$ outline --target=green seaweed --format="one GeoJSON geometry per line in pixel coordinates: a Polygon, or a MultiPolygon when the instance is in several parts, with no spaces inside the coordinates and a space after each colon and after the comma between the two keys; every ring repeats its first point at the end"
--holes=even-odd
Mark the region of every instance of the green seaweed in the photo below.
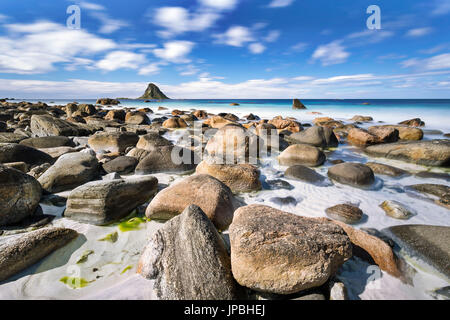
{"type": "Polygon", "coordinates": [[[76,263],[79,264],[83,263],[87,261],[89,255],[93,254],[95,252],[92,250],[88,250],[84,251],[82,255],[80,257],[76,263]]]}
{"type": "Polygon", "coordinates": [[[73,289],[79,289],[85,287],[90,283],[94,281],[88,281],[82,278],[72,277],[64,276],[66,277],[61,278],[59,281],[65,284],[69,287],[73,289]]]}
{"type": "Polygon", "coordinates": [[[108,241],[114,243],[118,240],[118,235],[117,231],[115,231],[105,236],[104,238],[98,239],[98,241],[108,241]]]}
{"type": "Polygon", "coordinates": [[[119,224],[119,230],[123,232],[133,231],[141,229],[141,224],[146,222],[147,220],[144,218],[138,217],[134,217],[130,219],[119,224]]]}
{"type": "Polygon", "coordinates": [[[126,267],[126,269],[125,267],[121,273],[122,274],[123,274],[129,270],[133,268],[133,267],[134,266],[130,265],[126,267]]]}

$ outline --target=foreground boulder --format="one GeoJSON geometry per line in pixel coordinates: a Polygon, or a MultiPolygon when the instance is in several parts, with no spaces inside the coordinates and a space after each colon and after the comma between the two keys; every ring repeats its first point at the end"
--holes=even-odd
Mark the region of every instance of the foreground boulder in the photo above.
{"type": "Polygon", "coordinates": [[[359,208],[353,205],[347,204],[340,204],[330,207],[325,210],[326,214],[331,218],[335,220],[341,221],[347,224],[351,224],[358,223],[361,219],[363,215],[363,211],[359,208]]]}
{"type": "Polygon", "coordinates": [[[449,279],[450,279],[450,227],[446,226],[418,225],[399,225],[382,230],[385,232],[404,250],[411,256],[417,258],[430,266],[449,279]]]}
{"type": "Polygon", "coordinates": [[[98,132],[90,137],[88,141],[89,146],[95,151],[102,151],[117,152],[121,153],[125,151],[129,147],[134,147],[139,139],[138,135],[134,133],[130,132],[98,132]]]}
{"type": "Polygon", "coordinates": [[[409,141],[386,144],[382,144],[368,147],[364,150],[368,155],[378,157],[384,157],[390,159],[400,160],[423,165],[434,166],[450,166],[450,140],[444,140],[416,141],[409,141]]]}
{"type": "Polygon", "coordinates": [[[184,179],[160,191],[151,202],[146,210],[146,217],[153,219],[160,219],[165,220],[170,219],[182,213],[187,206],[194,204],[200,207],[219,230],[226,230],[233,219],[234,205],[234,199],[231,191],[225,184],[213,177],[205,174],[197,174],[184,179]]]}
{"type": "Polygon", "coordinates": [[[28,138],[21,141],[20,144],[23,145],[29,146],[35,148],[51,148],[65,146],[71,146],[72,142],[73,141],[69,138],[64,136],[49,136],[45,137],[42,137],[28,138]]]}
{"type": "Polygon", "coordinates": [[[65,217],[75,220],[96,225],[103,225],[120,219],[130,214],[132,210],[148,201],[157,192],[158,181],[155,177],[150,176],[146,177],[132,178],[126,180],[120,179],[109,181],[95,181],[87,183],[71,191],[67,201],[67,207],[64,213],[65,217]]]}
{"type": "Polygon", "coordinates": [[[108,173],[112,173],[115,172],[119,174],[126,174],[134,172],[135,168],[138,163],[137,159],[133,157],[124,156],[120,156],[102,165],[103,169],[108,173]]]}
{"type": "Polygon", "coordinates": [[[288,169],[284,172],[285,177],[310,183],[319,183],[324,181],[325,177],[321,175],[314,170],[305,166],[301,165],[296,165],[286,168],[288,169]]]}
{"type": "Polygon", "coordinates": [[[58,118],[53,117],[49,115],[33,115],[31,118],[31,125],[30,123],[31,130],[34,135],[39,137],[52,136],[78,136],[80,133],[79,127],[72,123],[58,118]]]}
{"type": "MultiPolygon", "coordinates": [[[[164,146],[166,147],[161,147],[149,152],[144,150],[142,157],[135,169],[135,174],[150,174],[164,172],[169,173],[182,172],[186,172],[194,170],[198,161],[196,154],[191,150],[183,148],[171,146],[164,146]]],[[[136,153],[138,153],[140,149],[135,148],[136,153]]]]}
{"type": "Polygon", "coordinates": [[[260,172],[257,167],[249,164],[226,165],[212,164],[207,161],[203,161],[196,167],[196,173],[201,174],[207,174],[212,176],[219,180],[229,187],[233,193],[257,191],[261,189],[260,172]]]}
{"type": "Polygon", "coordinates": [[[365,186],[369,186],[373,184],[375,180],[373,172],[369,167],[363,164],[357,163],[343,163],[332,166],[328,171],[328,177],[340,183],[349,185],[357,187],[365,186]]]}
{"type": "Polygon", "coordinates": [[[316,147],[304,144],[295,144],[290,146],[282,152],[278,158],[280,165],[288,166],[297,165],[302,165],[309,166],[313,167],[322,165],[325,162],[326,158],[325,154],[319,149],[316,147]]]}
{"type": "Polygon", "coordinates": [[[57,249],[62,247],[78,236],[77,232],[71,229],[59,228],[45,228],[29,232],[22,236],[7,242],[0,246],[0,282],[7,279],[17,273],[31,266],[57,249]]]}
{"type": "Polygon", "coordinates": [[[42,193],[42,188],[38,181],[34,178],[20,171],[0,165],[0,226],[13,224],[19,222],[25,218],[31,216],[35,211],[39,204],[42,193]]]}
{"type": "Polygon", "coordinates": [[[46,192],[54,193],[72,189],[92,180],[98,176],[98,162],[96,157],[88,153],[78,152],[63,155],[48,169],[40,176],[38,180],[46,192]]]}
{"type": "Polygon", "coordinates": [[[53,163],[53,158],[48,154],[37,149],[25,145],[17,144],[0,144],[0,163],[23,162],[30,166],[34,166],[39,165],[46,163],[53,163]]]}
{"type": "Polygon", "coordinates": [[[315,219],[298,216],[263,205],[250,205],[236,210],[233,222],[230,227],[231,253],[232,272],[239,284],[257,291],[281,294],[289,294],[311,288],[320,286],[326,282],[351,255],[351,246],[350,241],[343,229],[329,222],[322,222],[315,219]]]}
{"type": "Polygon", "coordinates": [[[166,300],[231,300],[243,298],[241,289],[233,278],[230,260],[224,241],[206,215],[198,206],[190,205],[182,213],[167,223],[155,233],[146,247],[139,261],[138,271],[144,278],[156,280],[153,287],[159,299],[166,300]]]}
{"type": "Polygon", "coordinates": [[[152,151],[161,147],[172,146],[173,144],[172,142],[159,135],[157,132],[152,132],[147,134],[140,137],[136,145],[136,148],[142,149],[148,151],[152,151]]]}
{"type": "Polygon", "coordinates": [[[369,132],[377,132],[374,130],[378,130],[382,128],[387,128],[396,129],[398,132],[398,138],[401,140],[422,140],[423,136],[423,132],[422,130],[418,128],[399,125],[382,125],[380,126],[373,126],[368,128],[369,132]]]}
{"type": "Polygon", "coordinates": [[[335,134],[331,128],[317,126],[313,126],[303,131],[294,133],[284,138],[289,142],[301,144],[306,144],[311,145],[317,147],[325,148],[336,147],[338,146],[338,141],[335,134]]]}
{"type": "Polygon", "coordinates": [[[173,117],[163,122],[162,126],[165,128],[172,129],[183,128],[187,128],[188,126],[186,122],[186,121],[181,118],[177,117],[173,117]]]}

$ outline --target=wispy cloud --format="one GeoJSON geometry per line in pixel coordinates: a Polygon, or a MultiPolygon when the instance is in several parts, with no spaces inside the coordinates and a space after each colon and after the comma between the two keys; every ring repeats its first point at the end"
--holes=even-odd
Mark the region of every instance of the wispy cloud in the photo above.
{"type": "Polygon", "coordinates": [[[434,4],[434,7],[431,13],[436,16],[443,15],[450,13],[450,0],[435,0],[433,4],[434,4]]]}
{"type": "Polygon", "coordinates": [[[404,68],[414,68],[422,70],[441,70],[450,69],[450,53],[443,54],[437,55],[429,58],[423,59],[414,58],[403,61],[401,64],[404,68]]]}
{"type": "Polygon", "coordinates": [[[350,55],[350,53],[346,51],[345,52],[346,48],[342,45],[340,41],[334,41],[328,44],[319,46],[314,52],[312,56],[312,60],[320,60],[323,66],[327,66],[337,64],[344,63],[350,55]]]}
{"type": "Polygon", "coordinates": [[[287,7],[288,6],[292,4],[295,0],[273,0],[269,3],[268,7],[273,8],[287,7]]]}
{"type": "Polygon", "coordinates": [[[187,63],[191,61],[186,56],[191,52],[195,45],[195,43],[188,41],[171,41],[163,44],[163,48],[154,49],[153,52],[155,56],[166,61],[174,63],[187,63]]]}
{"type": "Polygon", "coordinates": [[[120,29],[129,26],[129,23],[119,19],[110,17],[106,11],[105,7],[99,4],[84,1],[80,3],[80,7],[87,10],[90,13],[88,14],[102,23],[98,31],[99,32],[105,34],[109,34],[119,30],[120,29]]]}
{"type": "Polygon", "coordinates": [[[434,30],[430,27],[424,27],[422,28],[417,28],[411,29],[407,31],[406,36],[411,37],[419,37],[424,36],[431,33],[434,30]]]}

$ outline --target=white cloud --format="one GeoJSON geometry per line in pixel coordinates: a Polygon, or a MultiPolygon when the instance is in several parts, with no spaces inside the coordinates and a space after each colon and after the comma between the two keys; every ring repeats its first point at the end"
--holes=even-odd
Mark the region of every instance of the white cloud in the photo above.
{"type": "Polygon", "coordinates": [[[444,53],[446,54],[437,55],[430,58],[422,59],[412,58],[401,62],[401,65],[406,68],[411,67],[423,70],[441,70],[450,69],[450,53],[444,53]]]}
{"type": "Polygon", "coordinates": [[[0,72],[5,73],[30,74],[43,73],[54,70],[57,63],[66,63],[70,64],[74,62],[74,58],[86,58],[86,56],[103,52],[116,48],[117,44],[113,41],[108,39],[104,39],[89,33],[83,29],[79,30],[75,30],[69,29],[62,25],[46,21],[36,21],[38,22],[27,24],[10,24],[5,26],[9,33],[7,36],[0,37],[0,72]]]}
{"type": "Polygon", "coordinates": [[[432,15],[444,15],[450,13],[450,1],[448,0],[436,0],[434,3],[434,8],[432,11],[432,15]]]}
{"type": "Polygon", "coordinates": [[[120,69],[137,69],[142,64],[146,62],[145,55],[141,54],[137,54],[132,52],[126,51],[114,51],[107,54],[105,58],[96,63],[96,66],[101,69],[107,71],[114,71],[120,69]]]}
{"type": "Polygon", "coordinates": [[[426,27],[422,28],[415,28],[410,30],[405,34],[409,37],[420,37],[428,34],[432,32],[433,29],[429,27],[426,27]]]}
{"type": "Polygon", "coordinates": [[[193,42],[187,41],[172,41],[164,44],[164,48],[153,49],[153,53],[158,57],[169,62],[178,63],[186,63],[190,61],[186,57],[192,50],[195,45],[193,42]]]}
{"type": "Polygon", "coordinates": [[[169,37],[191,31],[197,32],[206,30],[212,26],[220,17],[220,16],[217,12],[206,11],[191,13],[186,9],[182,7],[163,7],[156,10],[156,14],[148,16],[153,20],[153,23],[164,28],[164,31],[159,32],[159,35],[165,37],[169,37]]]}
{"type": "Polygon", "coordinates": [[[310,76],[300,76],[292,78],[292,80],[297,81],[306,81],[313,80],[314,78],[310,76]]]}
{"type": "Polygon", "coordinates": [[[103,6],[95,3],[87,2],[81,2],[80,4],[81,8],[89,11],[91,16],[99,20],[102,24],[99,30],[100,33],[109,34],[129,25],[128,23],[122,20],[116,18],[112,18],[105,12],[106,8],[103,6]]]}
{"type": "Polygon", "coordinates": [[[301,43],[298,43],[291,47],[292,50],[296,52],[303,52],[308,46],[308,44],[303,42],[299,42],[301,43]]]}
{"type": "Polygon", "coordinates": [[[350,53],[346,51],[344,46],[342,46],[340,41],[334,41],[328,44],[319,46],[314,52],[312,56],[312,60],[320,60],[323,66],[326,66],[336,64],[344,63],[350,55],[350,53]]]}
{"type": "Polygon", "coordinates": [[[285,7],[290,5],[295,1],[293,0],[272,0],[270,4],[269,3],[269,7],[274,8],[285,7]]]}
{"type": "Polygon", "coordinates": [[[263,40],[270,43],[271,42],[275,42],[279,37],[281,35],[280,31],[276,30],[272,30],[274,31],[270,31],[269,33],[263,40]]]}
{"type": "Polygon", "coordinates": [[[101,5],[94,3],[83,1],[79,4],[80,6],[80,7],[88,10],[101,11],[105,10],[105,7],[101,5]]]}
{"type": "Polygon", "coordinates": [[[266,47],[260,43],[253,43],[249,45],[249,49],[251,53],[255,54],[259,54],[263,53],[266,49],[266,47]]]}
{"type": "Polygon", "coordinates": [[[238,1],[236,0],[199,0],[200,3],[205,6],[208,7],[221,10],[225,10],[234,9],[237,4],[238,1]]]}
{"type": "Polygon", "coordinates": [[[391,37],[395,34],[393,32],[385,30],[364,30],[364,31],[352,33],[345,38],[353,40],[355,39],[358,41],[357,45],[365,44],[370,43],[377,43],[382,41],[386,39],[387,38],[391,37]],[[361,38],[364,38],[364,41],[361,40],[361,38]]]}
{"type": "Polygon", "coordinates": [[[254,40],[252,33],[249,28],[241,26],[231,26],[226,32],[222,34],[214,35],[215,38],[217,38],[217,42],[220,43],[230,45],[230,46],[241,47],[247,43],[254,40]]]}
{"type": "Polygon", "coordinates": [[[154,63],[145,66],[141,68],[140,69],[138,73],[140,75],[145,75],[158,74],[160,70],[159,65],[158,63],[154,63]]]}
{"type": "Polygon", "coordinates": [[[0,13],[0,22],[5,22],[9,17],[5,15],[0,13]]]}
{"type": "Polygon", "coordinates": [[[201,70],[194,65],[191,64],[184,66],[178,69],[180,71],[180,75],[185,76],[189,76],[194,75],[200,72],[200,71],[201,70]]]}

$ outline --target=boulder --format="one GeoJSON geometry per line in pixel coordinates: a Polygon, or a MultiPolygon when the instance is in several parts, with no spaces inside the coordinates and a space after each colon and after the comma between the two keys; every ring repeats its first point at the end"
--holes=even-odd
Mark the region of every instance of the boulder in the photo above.
{"type": "Polygon", "coordinates": [[[157,149],[161,147],[170,146],[174,145],[173,144],[172,142],[166,139],[161,136],[156,132],[152,132],[147,134],[140,137],[139,140],[136,145],[136,148],[142,149],[148,151],[152,151],[157,149]]]}
{"type": "Polygon", "coordinates": [[[257,191],[261,189],[260,172],[256,166],[249,164],[238,164],[234,165],[222,164],[213,164],[203,160],[196,168],[196,173],[201,174],[208,174],[219,180],[229,187],[233,193],[257,191]]]}
{"type": "Polygon", "coordinates": [[[384,157],[389,159],[400,160],[423,165],[434,166],[450,166],[450,140],[441,139],[443,140],[415,141],[408,141],[370,146],[365,149],[365,151],[368,155],[378,157],[384,157]]]}
{"type": "Polygon", "coordinates": [[[329,222],[323,222],[316,219],[299,216],[266,206],[254,204],[237,209],[233,221],[230,227],[231,255],[232,272],[238,283],[256,291],[280,294],[291,294],[307,289],[320,286],[326,282],[351,255],[351,246],[350,241],[343,229],[329,222]]]}
{"type": "Polygon", "coordinates": [[[65,146],[61,146],[63,147],[45,148],[38,149],[48,154],[54,159],[56,160],[57,159],[61,156],[65,154],[70,153],[77,152],[81,150],[81,148],[76,148],[65,146]]]}
{"type": "Polygon", "coordinates": [[[107,112],[107,113],[104,117],[105,120],[117,121],[121,122],[125,121],[125,118],[126,114],[125,110],[119,109],[115,109],[107,112]]]}
{"type": "Polygon", "coordinates": [[[421,127],[425,126],[425,122],[424,122],[419,118],[413,118],[415,119],[406,120],[399,123],[399,125],[404,125],[412,127],[421,127]]]}
{"type": "Polygon", "coordinates": [[[374,132],[374,130],[376,130],[380,128],[387,128],[396,129],[399,133],[399,139],[402,140],[421,140],[423,137],[423,132],[422,130],[418,128],[399,125],[380,125],[382,126],[377,126],[369,127],[368,130],[374,132]]]}
{"type": "Polygon", "coordinates": [[[228,120],[220,116],[214,116],[210,118],[205,120],[203,123],[210,126],[212,128],[219,129],[226,125],[231,124],[235,124],[235,122],[228,120]]]}
{"type": "Polygon", "coordinates": [[[206,119],[208,116],[207,112],[203,110],[196,110],[192,113],[196,118],[201,119],[206,119]]]}
{"type": "Polygon", "coordinates": [[[284,138],[289,142],[299,144],[306,144],[314,146],[323,148],[336,147],[338,146],[338,141],[332,129],[330,128],[317,126],[313,126],[301,132],[291,134],[284,138]]]}
{"type": "Polygon", "coordinates": [[[4,163],[3,165],[9,168],[12,168],[20,171],[24,173],[27,173],[29,168],[28,164],[27,164],[24,162],[13,162],[9,163],[4,163]]]}
{"type": "Polygon", "coordinates": [[[19,143],[20,141],[25,139],[29,137],[27,136],[22,134],[10,132],[0,132],[0,143],[19,143]]]}
{"type": "Polygon", "coordinates": [[[163,122],[162,126],[165,128],[172,129],[183,128],[187,128],[188,126],[186,122],[186,121],[181,118],[177,117],[172,117],[163,122]]]}
{"type": "Polygon", "coordinates": [[[139,162],[135,169],[135,173],[140,175],[145,174],[150,174],[164,172],[169,173],[182,172],[186,172],[194,170],[198,161],[196,154],[190,150],[183,148],[171,146],[167,146],[163,147],[160,147],[152,151],[146,151],[142,154],[143,158],[139,162]],[[181,157],[179,160],[177,156],[181,157]]]}
{"type": "Polygon", "coordinates": [[[324,181],[325,177],[321,175],[314,170],[305,166],[301,165],[296,165],[288,167],[284,174],[285,177],[306,182],[309,183],[319,183],[324,181]]]}
{"type": "Polygon", "coordinates": [[[0,165],[0,226],[14,224],[29,216],[33,215],[39,204],[42,193],[42,188],[38,181],[34,178],[22,172],[15,169],[0,165]]]}
{"type": "Polygon", "coordinates": [[[234,199],[231,191],[225,184],[213,177],[205,174],[197,174],[186,178],[160,191],[151,202],[145,211],[148,218],[165,220],[170,219],[182,213],[185,208],[192,204],[198,205],[219,230],[226,230],[233,219],[234,205],[234,199]]]}
{"type": "Polygon", "coordinates": [[[367,162],[365,165],[371,168],[374,173],[377,174],[390,176],[395,177],[397,177],[410,174],[408,172],[399,168],[384,164],[380,163],[372,162],[367,162]]]}
{"type": "Polygon", "coordinates": [[[88,141],[89,147],[96,151],[102,151],[117,152],[121,153],[125,151],[129,147],[134,147],[139,139],[138,135],[134,133],[128,132],[98,132],[90,137],[88,141]]]}
{"type": "Polygon", "coordinates": [[[304,165],[313,167],[322,165],[325,162],[326,158],[325,154],[318,148],[310,145],[302,144],[295,144],[290,146],[285,150],[278,156],[278,160],[280,164],[285,166],[300,165],[304,165]]]}
{"type": "Polygon", "coordinates": [[[53,117],[49,115],[33,115],[31,118],[31,122],[30,126],[33,134],[38,137],[55,136],[76,136],[84,134],[83,130],[75,124],[64,120],[53,117]]]}
{"type": "Polygon", "coordinates": [[[63,136],[48,136],[46,137],[42,137],[28,138],[23,140],[18,144],[24,145],[35,148],[51,148],[65,146],[72,146],[72,141],[70,138],[63,136]]]}
{"type": "Polygon", "coordinates": [[[446,226],[420,225],[398,225],[383,230],[409,255],[420,261],[424,262],[443,275],[448,279],[450,279],[450,227],[446,226]]]}
{"type": "Polygon", "coordinates": [[[373,171],[367,166],[363,164],[357,163],[343,163],[332,166],[328,171],[328,177],[340,183],[349,185],[357,187],[365,186],[369,186],[373,184],[375,180],[373,171]]]}
{"type": "Polygon", "coordinates": [[[68,218],[86,223],[97,225],[104,225],[122,218],[129,215],[132,210],[148,201],[157,192],[158,181],[154,176],[125,179],[118,179],[107,181],[95,181],[87,183],[71,191],[67,201],[67,205],[64,216],[68,218]]]}
{"type": "Polygon", "coordinates": [[[402,204],[396,201],[392,200],[386,200],[380,204],[380,207],[385,211],[386,215],[396,219],[400,219],[404,220],[409,219],[412,214],[409,210],[405,208],[402,204]]]}
{"type": "Polygon", "coordinates": [[[232,124],[221,127],[207,143],[205,150],[213,162],[220,164],[224,163],[228,164],[250,162],[254,161],[258,157],[259,149],[263,141],[256,135],[239,125],[232,124]]]}
{"type": "Polygon", "coordinates": [[[347,138],[348,142],[354,145],[363,145],[361,146],[372,145],[378,143],[378,141],[377,137],[371,134],[365,130],[363,129],[357,128],[353,128],[349,130],[347,138]]]}
{"type": "Polygon", "coordinates": [[[154,234],[141,255],[138,266],[138,271],[144,278],[156,280],[153,287],[158,298],[164,300],[231,300],[243,298],[243,291],[235,281],[231,272],[230,258],[224,241],[204,212],[198,206],[190,205],[178,216],[172,219],[154,234]]]}
{"type": "Polygon", "coordinates": [[[124,156],[120,156],[102,165],[103,169],[108,173],[117,172],[115,173],[122,174],[126,174],[134,172],[135,168],[138,164],[138,160],[137,159],[133,157],[124,156]]]}
{"type": "Polygon", "coordinates": [[[307,109],[302,102],[298,99],[293,99],[293,104],[292,108],[295,109],[307,109]]]}
{"type": "Polygon", "coordinates": [[[64,246],[78,236],[77,232],[71,229],[59,228],[45,228],[29,232],[21,236],[0,245],[0,282],[31,266],[54,251],[64,246]]]}
{"type": "Polygon", "coordinates": [[[150,120],[147,115],[143,112],[127,112],[125,118],[125,123],[129,124],[140,125],[146,124],[150,124],[150,120]]]}
{"type": "Polygon", "coordinates": [[[39,165],[45,163],[53,163],[53,159],[50,155],[46,153],[31,147],[25,145],[15,144],[0,144],[0,163],[23,162],[31,166],[39,165]]]}
{"type": "Polygon", "coordinates": [[[369,122],[373,121],[373,118],[370,116],[366,116],[357,115],[353,116],[350,120],[352,121],[359,122],[369,122]]]}
{"type": "Polygon", "coordinates": [[[287,130],[291,132],[299,132],[303,130],[303,128],[299,122],[291,119],[284,119],[280,117],[268,121],[268,124],[270,124],[274,125],[277,129],[281,131],[283,130],[287,130]]]}
{"type": "Polygon", "coordinates": [[[96,157],[90,154],[81,152],[76,152],[63,155],[48,169],[40,176],[38,180],[41,185],[46,192],[54,193],[72,189],[90,181],[94,179],[98,176],[98,162],[96,157]]]}
{"type": "Polygon", "coordinates": [[[98,100],[97,98],[96,104],[105,105],[116,105],[120,104],[120,101],[116,99],[106,98],[99,98],[98,100]]]}
{"type": "Polygon", "coordinates": [[[332,218],[330,219],[341,221],[347,224],[353,224],[358,223],[361,219],[363,215],[363,211],[359,208],[353,205],[349,204],[340,204],[327,208],[325,211],[328,217],[332,218]]]}
{"type": "Polygon", "coordinates": [[[399,138],[399,132],[396,128],[390,127],[385,127],[373,126],[368,128],[368,133],[376,137],[378,143],[386,143],[397,142],[399,138]]]}

